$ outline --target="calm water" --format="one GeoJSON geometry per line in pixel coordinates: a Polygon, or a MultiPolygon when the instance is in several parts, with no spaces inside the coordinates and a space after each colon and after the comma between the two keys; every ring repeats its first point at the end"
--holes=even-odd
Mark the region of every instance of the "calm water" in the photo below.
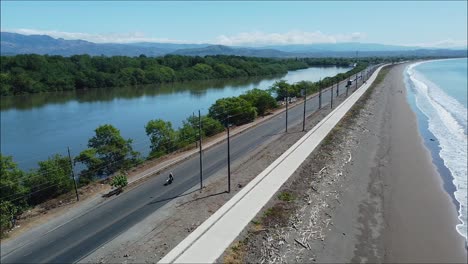
{"type": "Polygon", "coordinates": [[[144,127],[149,120],[159,118],[172,122],[174,128],[179,127],[188,116],[201,110],[202,114],[207,113],[208,109],[216,100],[220,98],[240,95],[246,91],[254,88],[267,89],[277,80],[284,79],[291,83],[303,80],[316,81],[322,78],[335,75],[342,72],[346,72],[349,68],[328,67],[324,68],[312,68],[290,72],[286,75],[264,78],[206,81],[158,86],[132,87],[105,89],[95,89],[86,91],[32,95],[1,98],[1,151],[3,155],[11,155],[21,168],[26,169],[37,167],[37,161],[48,159],[47,157],[56,153],[65,155],[67,146],[71,147],[72,155],[76,155],[85,148],[88,140],[94,133],[94,129],[103,124],[112,124],[120,130],[123,137],[134,139],[134,149],[145,155],[149,152],[149,140],[144,131],[144,127]]]}
{"type": "Polygon", "coordinates": [[[431,149],[433,159],[445,181],[445,187],[456,201],[459,216],[460,224],[456,226],[458,232],[467,239],[467,224],[468,220],[467,211],[467,105],[468,82],[467,77],[468,59],[456,59],[452,60],[442,60],[417,63],[409,66],[406,73],[407,84],[410,89],[410,101],[418,116],[422,135],[428,135],[436,140],[434,142],[428,141],[425,136],[426,145],[431,149]]]}

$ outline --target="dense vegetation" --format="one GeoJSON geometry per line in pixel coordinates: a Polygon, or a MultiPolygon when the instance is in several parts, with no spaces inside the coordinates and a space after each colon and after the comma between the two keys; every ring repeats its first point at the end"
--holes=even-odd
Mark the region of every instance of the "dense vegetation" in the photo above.
{"type": "Polygon", "coordinates": [[[162,57],[147,57],[143,55],[136,57],[113,56],[115,57],[79,55],[67,57],[30,54],[31,55],[1,56],[1,65],[0,82],[1,88],[0,92],[1,96],[35,93],[72,90],[79,89],[130,86],[145,84],[154,84],[186,81],[270,75],[275,74],[284,74],[288,71],[321,65],[326,66],[336,65],[347,66],[351,63],[352,59],[328,58],[281,59],[230,56],[219,56],[196,57],[173,55],[169,55],[162,57]]]}
{"type": "Polygon", "coordinates": [[[344,73],[340,73],[332,77],[327,77],[323,79],[318,82],[302,81],[293,84],[289,84],[282,80],[282,81],[277,82],[271,87],[270,92],[276,95],[276,100],[284,100],[285,97],[301,97],[303,96],[302,92],[305,91],[309,94],[316,92],[321,88],[325,88],[347,79],[356,74],[360,72],[366,68],[368,64],[364,62],[360,62],[354,68],[349,71],[344,73]]]}
{"type": "MultiPolygon", "coordinates": [[[[96,128],[94,137],[89,139],[87,148],[72,160],[60,155],[53,155],[48,160],[39,162],[37,169],[27,172],[20,170],[10,157],[0,155],[1,174],[0,189],[0,221],[2,234],[13,226],[17,215],[27,208],[69,192],[73,189],[72,163],[80,163],[85,166],[79,176],[79,185],[83,186],[97,179],[105,178],[113,174],[121,175],[112,181],[113,186],[121,187],[126,185],[126,178],[123,172],[137,165],[143,161],[139,153],[132,149],[132,139],[124,139],[121,135],[119,130],[111,125],[106,124],[96,128]]],[[[258,115],[262,115],[277,107],[277,100],[283,100],[287,96],[302,96],[301,90],[307,90],[308,94],[315,92],[321,87],[328,86],[339,81],[344,80],[367,67],[367,63],[359,63],[356,67],[345,73],[339,74],[334,77],[324,79],[320,82],[310,82],[304,81],[293,84],[282,81],[278,81],[267,91],[256,89],[251,90],[237,97],[223,98],[216,101],[209,109],[208,115],[202,116],[190,116],[185,120],[180,128],[174,129],[171,123],[160,119],[150,120],[144,128],[151,142],[150,147],[151,151],[147,159],[156,158],[193,145],[200,137],[209,137],[224,131],[226,125],[240,125],[253,121],[258,115]]]]}

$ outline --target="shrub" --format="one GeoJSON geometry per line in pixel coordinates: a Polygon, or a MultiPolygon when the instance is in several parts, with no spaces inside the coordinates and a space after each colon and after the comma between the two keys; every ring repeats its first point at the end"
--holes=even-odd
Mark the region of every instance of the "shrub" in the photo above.
{"type": "Polygon", "coordinates": [[[127,174],[122,172],[112,178],[112,180],[110,183],[111,186],[115,188],[122,188],[126,186],[127,186],[128,182],[127,178],[127,174]]]}

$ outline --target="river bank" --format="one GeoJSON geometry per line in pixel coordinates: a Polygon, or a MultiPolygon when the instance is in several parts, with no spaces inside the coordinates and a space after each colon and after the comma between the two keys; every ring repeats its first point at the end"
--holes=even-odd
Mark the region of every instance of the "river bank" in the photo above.
{"type": "Polygon", "coordinates": [[[225,254],[224,261],[233,262],[305,262],[309,263],[384,262],[411,262],[428,263],[466,262],[466,252],[463,239],[454,228],[458,222],[455,206],[442,186],[442,181],[418,132],[415,115],[408,105],[403,77],[404,64],[392,68],[383,82],[377,86],[368,100],[357,104],[363,110],[355,112],[338,127],[333,137],[307,159],[278,193],[278,197],[270,202],[225,254]]]}
{"type": "Polygon", "coordinates": [[[133,139],[133,148],[145,157],[149,152],[150,141],[145,132],[145,125],[150,120],[161,118],[172,123],[173,128],[180,127],[185,119],[200,110],[202,115],[207,113],[210,106],[218,99],[239,95],[254,88],[266,90],[276,81],[283,79],[290,83],[296,82],[300,80],[315,81],[347,71],[351,68],[329,67],[322,67],[294,71],[290,71],[287,75],[277,76],[273,78],[260,78],[234,81],[229,79],[222,82],[210,81],[183,83],[159,86],[141,87],[137,89],[121,88],[103,90],[97,89],[91,90],[81,93],[71,92],[65,97],[63,93],[42,95],[20,96],[18,101],[11,98],[7,100],[1,100],[1,104],[9,106],[1,111],[1,151],[4,156],[11,156],[21,169],[26,170],[37,167],[37,162],[44,160],[54,154],[67,155],[67,146],[70,147],[72,157],[76,156],[83,150],[87,148],[88,139],[94,136],[94,130],[99,126],[105,124],[111,124],[120,130],[123,137],[133,139]]]}

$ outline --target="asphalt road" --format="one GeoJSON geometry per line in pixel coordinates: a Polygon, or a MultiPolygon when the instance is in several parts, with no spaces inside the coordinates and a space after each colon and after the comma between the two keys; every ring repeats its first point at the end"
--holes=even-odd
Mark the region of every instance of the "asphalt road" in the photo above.
{"type": "MultiPolygon", "coordinates": [[[[199,183],[199,156],[197,155],[181,163],[171,170],[174,174],[175,180],[171,185],[164,187],[165,176],[148,179],[145,183],[110,200],[48,233],[40,237],[32,239],[30,243],[13,251],[2,257],[1,263],[69,263],[78,261],[142,220],[147,216],[156,211],[170,200],[187,191],[199,183]]],[[[283,113],[231,138],[231,163],[245,155],[276,135],[285,131],[285,114],[283,113]]],[[[227,152],[226,141],[217,145],[203,152],[203,175],[205,179],[226,168],[227,164],[227,152]]],[[[289,127],[302,122],[303,114],[303,105],[301,104],[288,110],[288,119],[289,127]]],[[[316,95],[307,101],[307,114],[311,114],[318,109],[319,99],[316,95]]],[[[325,89],[322,95],[322,107],[330,107],[330,91],[325,89]]],[[[339,86],[340,95],[346,93],[345,82],[342,82],[339,86]]],[[[351,93],[355,88],[354,82],[348,93],[351,93]]],[[[334,97],[336,96],[336,84],[333,89],[334,97]]],[[[168,171],[163,171],[161,175],[167,175],[168,171]]]]}

